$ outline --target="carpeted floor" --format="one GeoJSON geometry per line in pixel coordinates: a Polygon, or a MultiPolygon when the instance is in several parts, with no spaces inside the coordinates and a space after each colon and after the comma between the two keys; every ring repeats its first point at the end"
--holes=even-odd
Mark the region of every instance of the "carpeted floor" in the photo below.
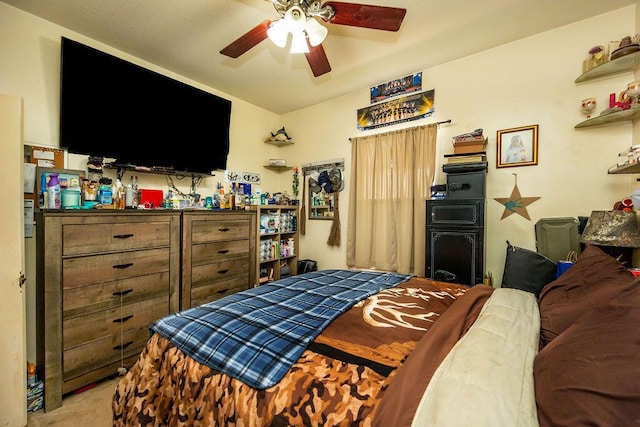
{"type": "Polygon", "coordinates": [[[46,413],[42,410],[28,414],[28,420],[27,427],[39,427],[43,426],[64,427],[83,427],[87,426],[96,427],[107,427],[112,426],[112,419],[111,402],[119,377],[97,383],[95,387],[78,394],[71,394],[63,399],[63,403],[61,407],[46,413]]]}

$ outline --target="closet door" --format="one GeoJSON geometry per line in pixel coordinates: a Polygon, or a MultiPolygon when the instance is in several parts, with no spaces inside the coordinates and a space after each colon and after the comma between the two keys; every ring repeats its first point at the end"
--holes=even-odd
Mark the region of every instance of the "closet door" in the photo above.
{"type": "Polygon", "coordinates": [[[23,426],[27,423],[26,400],[26,356],[25,295],[22,277],[24,269],[24,250],[23,177],[23,100],[18,97],[0,94],[0,157],[3,161],[0,170],[0,182],[2,182],[0,193],[4,208],[0,217],[0,248],[2,248],[2,263],[0,263],[0,287],[2,296],[0,300],[0,375],[2,382],[0,389],[0,412],[3,425],[14,426],[23,426]]]}

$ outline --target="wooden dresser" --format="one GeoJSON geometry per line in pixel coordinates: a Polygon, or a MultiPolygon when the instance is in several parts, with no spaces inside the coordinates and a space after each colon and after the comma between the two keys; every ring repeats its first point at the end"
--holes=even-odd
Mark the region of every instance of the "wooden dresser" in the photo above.
{"type": "Polygon", "coordinates": [[[62,405],[62,395],[117,373],[120,366],[131,367],[149,338],[149,325],[158,319],[176,311],[208,302],[253,286],[256,282],[255,272],[256,214],[252,211],[175,211],[97,210],[68,212],[37,212],[37,266],[37,363],[40,377],[44,380],[44,410],[49,411],[62,405]]]}
{"type": "Polygon", "coordinates": [[[105,211],[62,213],[37,212],[37,363],[40,376],[44,381],[44,406],[46,412],[60,406],[64,394],[116,373],[121,366],[129,367],[134,363],[149,337],[149,324],[156,320],[179,309],[180,259],[180,213],[143,211],[105,211]]]}
{"type": "Polygon", "coordinates": [[[251,211],[184,211],[182,221],[182,268],[181,309],[193,307],[251,287],[256,283],[255,271],[256,213],[251,211]]]}

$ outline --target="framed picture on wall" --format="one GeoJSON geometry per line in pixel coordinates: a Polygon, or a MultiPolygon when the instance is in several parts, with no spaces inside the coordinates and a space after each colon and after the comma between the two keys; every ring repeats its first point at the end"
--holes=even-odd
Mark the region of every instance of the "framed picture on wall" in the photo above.
{"type": "Polygon", "coordinates": [[[497,168],[538,165],[538,124],[501,130],[497,130],[497,168]]]}

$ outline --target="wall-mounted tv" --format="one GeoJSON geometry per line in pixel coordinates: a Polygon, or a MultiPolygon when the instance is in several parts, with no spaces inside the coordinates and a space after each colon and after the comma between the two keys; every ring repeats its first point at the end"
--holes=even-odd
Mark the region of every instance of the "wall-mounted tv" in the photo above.
{"type": "Polygon", "coordinates": [[[70,153],[113,158],[118,165],[141,166],[159,172],[164,171],[197,175],[210,175],[212,171],[226,169],[229,146],[229,130],[231,110],[231,101],[225,99],[62,36],[61,50],[60,137],[60,146],[70,153]]]}

